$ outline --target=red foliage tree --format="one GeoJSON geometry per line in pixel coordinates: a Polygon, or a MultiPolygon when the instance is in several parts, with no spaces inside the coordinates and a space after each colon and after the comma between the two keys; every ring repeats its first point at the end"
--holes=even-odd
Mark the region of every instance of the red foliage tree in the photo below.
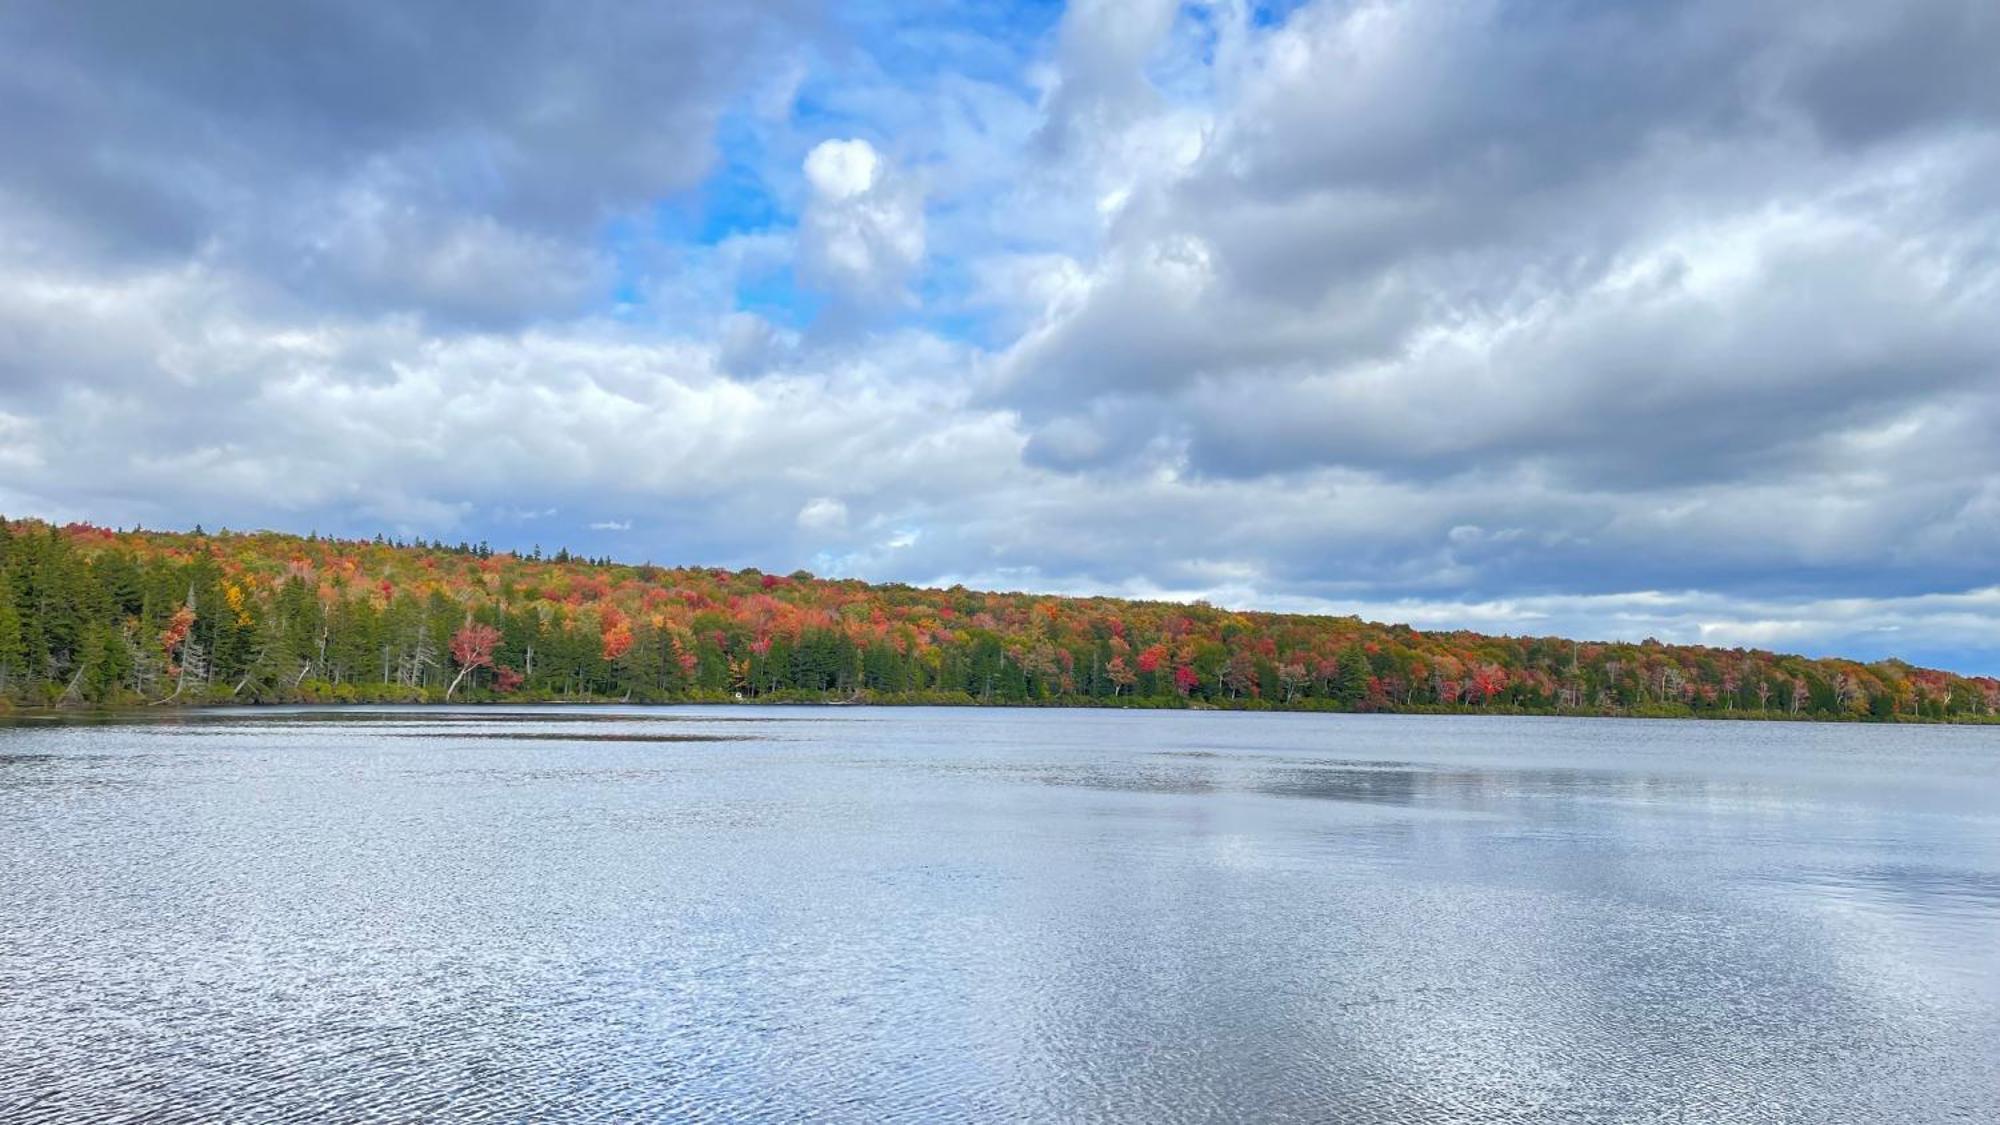
{"type": "Polygon", "coordinates": [[[462,680],[475,668],[492,667],[494,650],[501,639],[501,631],[491,626],[468,621],[451,637],[450,650],[453,659],[461,668],[447,689],[446,698],[449,699],[462,680]]]}
{"type": "Polygon", "coordinates": [[[179,649],[189,635],[197,616],[191,606],[184,604],[176,610],[159,639],[160,646],[168,662],[168,676],[178,675],[178,670],[175,661],[179,649]]]}
{"type": "MultiPolygon", "coordinates": [[[[1759,651],[1645,644],[1581,644],[1544,637],[1497,637],[1367,624],[1357,619],[1228,612],[1209,606],[888,587],[731,571],[622,565],[468,550],[251,533],[208,536],[112,531],[80,523],[62,530],[66,546],[90,558],[121,551],[141,566],[190,574],[228,629],[268,621],[295,576],[321,601],[311,665],[337,682],[421,681],[403,668],[435,668],[430,636],[399,628],[400,659],[343,635],[342,602],[371,602],[373,610],[453,604],[456,615],[502,607],[526,629],[509,649],[534,662],[546,633],[561,639],[565,655],[597,633],[603,656],[617,665],[596,681],[668,694],[739,679],[746,659],[771,656],[777,639],[814,657],[758,670],[761,686],[826,690],[822,656],[838,652],[835,667],[943,693],[963,688],[974,648],[996,643],[1026,670],[1030,693],[1272,698],[1274,702],[1371,710],[1424,705],[1516,705],[1525,710],[1612,711],[1664,703],[1696,713],[1746,708],[1798,716],[1963,718],[2000,716],[2000,681],[1890,663],[1814,660],[1759,651]],[[659,647],[668,675],[629,656],[659,647]]],[[[487,667],[492,687],[517,690],[523,681],[494,663],[502,641],[467,624],[452,644],[453,689],[487,667]]],[[[169,675],[200,682],[191,607],[152,627],[169,675]]],[[[121,613],[103,623],[129,637],[137,626],[121,613]]],[[[234,676],[245,654],[217,639],[234,676]]]]}
{"type": "Polygon", "coordinates": [[[1504,691],[1507,684],[1507,677],[1503,669],[1491,664],[1484,664],[1474,670],[1471,679],[1471,691],[1479,697],[1479,701],[1483,703],[1504,691]]]}
{"type": "Polygon", "coordinates": [[[1107,675],[1114,686],[1114,695],[1131,687],[1136,681],[1136,674],[1128,665],[1122,656],[1113,656],[1106,666],[1107,675]]]}
{"type": "Polygon", "coordinates": [[[634,637],[630,625],[622,621],[602,632],[601,638],[603,658],[607,661],[615,661],[628,652],[634,643],[634,637]]]}
{"type": "Polygon", "coordinates": [[[615,661],[630,650],[634,642],[634,636],[628,619],[614,607],[605,606],[600,615],[601,652],[605,661],[615,661]]]}

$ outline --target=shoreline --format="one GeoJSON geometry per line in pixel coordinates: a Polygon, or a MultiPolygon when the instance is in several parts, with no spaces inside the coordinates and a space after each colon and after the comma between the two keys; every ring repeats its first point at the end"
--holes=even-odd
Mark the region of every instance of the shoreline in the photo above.
{"type": "Polygon", "coordinates": [[[1259,700],[1232,702],[1147,699],[1136,703],[1066,696],[1040,701],[985,701],[967,698],[808,698],[786,697],[645,699],[591,698],[517,698],[473,696],[450,699],[377,700],[310,698],[253,701],[187,699],[144,703],[91,704],[61,707],[28,707],[0,702],[0,722],[180,715],[198,711],[251,713],[287,709],[337,709],[366,708],[429,710],[535,707],[606,709],[622,707],[731,707],[754,706],[814,708],[861,707],[891,709],[927,707],[1008,710],[1157,711],[1346,715],[1608,719],[1881,726],[2000,726],[2000,716],[1900,716],[1888,717],[1766,713],[1739,710],[1711,711],[1665,707],[1618,710],[1524,708],[1516,706],[1463,706],[1415,705],[1363,709],[1271,703],[1259,700]]]}

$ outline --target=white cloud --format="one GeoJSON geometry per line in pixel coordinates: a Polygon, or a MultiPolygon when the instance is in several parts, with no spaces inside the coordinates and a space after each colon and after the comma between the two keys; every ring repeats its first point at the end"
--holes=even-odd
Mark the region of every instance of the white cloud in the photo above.
{"type": "Polygon", "coordinates": [[[808,155],[804,164],[804,171],[814,191],[823,198],[836,201],[853,199],[866,193],[876,186],[882,174],[882,162],[872,146],[864,140],[829,140],[817,145],[808,155]]]}
{"type": "Polygon", "coordinates": [[[817,497],[808,501],[798,512],[796,520],[799,527],[808,531],[821,532],[845,530],[848,518],[848,509],[844,502],[836,498],[817,497]]]}
{"type": "Polygon", "coordinates": [[[813,148],[804,164],[812,191],[800,227],[800,268],[805,277],[840,300],[864,307],[894,303],[906,299],[905,285],[925,255],[925,223],[922,194],[913,183],[896,176],[866,140],[828,140],[813,148]]]}

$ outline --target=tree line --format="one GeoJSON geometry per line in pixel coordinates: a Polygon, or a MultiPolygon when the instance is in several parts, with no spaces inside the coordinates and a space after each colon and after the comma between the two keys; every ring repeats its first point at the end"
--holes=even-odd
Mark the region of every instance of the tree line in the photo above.
{"type": "Polygon", "coordinates": [[[709,568],[631,565],[574,556],[496,552],[485,544],[406,543],[258,533],[128,531],[0,518],[0,707],[68,707],[240,702],[434,702],[447,700],[852,701],[1724,716],[1804,719],[1981,720],[2000,714],[2000,681],[1882,661],[1867,664],[1740,649],[1421,631],[1344,617],[1233,612],[1211,606],[916,587],[709,568]]]}

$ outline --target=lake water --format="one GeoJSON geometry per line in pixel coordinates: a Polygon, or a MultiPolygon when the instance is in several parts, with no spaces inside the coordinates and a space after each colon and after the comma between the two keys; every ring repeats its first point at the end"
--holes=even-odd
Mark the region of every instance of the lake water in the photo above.
{"type": "Polygon", "coordinates": [[[1463,1121],[2000,1121],[2000,729],[1258,714],[847,708],[238,711],[116,722],[0,726],[0,1120],[236,1120],[1463,1121]]]}

